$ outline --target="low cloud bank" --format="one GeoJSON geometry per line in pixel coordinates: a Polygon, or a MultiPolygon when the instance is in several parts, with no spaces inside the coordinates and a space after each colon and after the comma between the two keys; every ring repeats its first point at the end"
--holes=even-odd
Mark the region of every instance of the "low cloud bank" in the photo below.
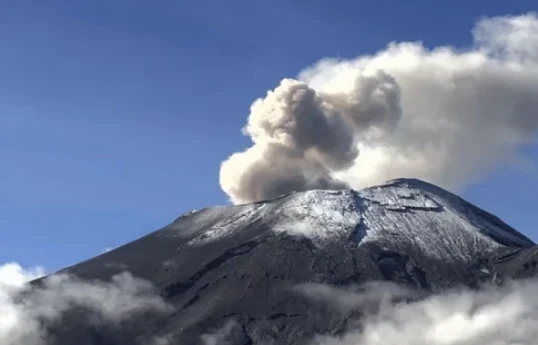
{"type": "Polygon", "coordinates": [[[391,284],[386,285],[383,283],[367,286],[360,291],[341,290],[333,287],[316,284],[297,287],[307,296],[316,300],[323,300],[338,308],[353,306],[362,310],[365,302],[377,304],[378,308],[362,316],[358,323],[357,329],[351,330],[342,337],[325,336],[321,335],[314,338],[311,343],[317,345],[469,345],[534,345],[538,340],[538,280],[523,280],[507,282],[504,286],[489,286],[480,290],[458,289],[420,299],[414,302],[384,303],[388,299],[400,299],[405,296],[416,297],[414,293],[391,284]]]}
{"type": "Polygon", "coordinates": [[[49,277],[43,280],[41,285],[33,288],[24,283],[44,275],[45,271],[40,268],[25,270],[18,264],[11,263],[0,266],[0,345],[45,345],[49,336],[46,326],[60,320],[68,312],[76,308],[82,308],[89,312],[87,322],[96,325],[111,325],[118,324],[144,312],[166,312],[171,309],[160,297],[149,282],[134,277],[128,273],[124,273],[114,276],[110,282],[90,281],[83,281],[71,276],[61,274],[49,277]]]}

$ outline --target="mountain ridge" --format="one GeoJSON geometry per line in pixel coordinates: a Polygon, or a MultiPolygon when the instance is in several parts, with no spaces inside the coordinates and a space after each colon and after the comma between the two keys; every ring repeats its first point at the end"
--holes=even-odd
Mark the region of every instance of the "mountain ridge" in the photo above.
{"type": "MultiPolygon", "coordinates": [[[[493,215],[434,185],[415,179],[396,179],[381,185],[359,190],[316,190],[294,193],[266,201],[241,205],[210,207],[183,215],[167,226],[118,248],[60,271],[85,280],[105,280],[126,271],[153,284],[162,297],[176,310],[157,327],[145,327],[142,320],[137,321],[137,337],[165,336],[174,340],[170,344],[202,344],[201,335],[231,320],[238,325],[238,336],[229,344],[302,344],[315,334],[336,334],[348,326],[347,316],[335,311],[329,312],[317,305],[298,297],[293,287],[312,283],[343,287],[355,286],[375,281],[388,281],[398,285],[435,293],[457,286],[477,287],[483,284],[500,284],[507,279],[522,278],[535,275],[538,258],[538,247],[529,239],[493,215]]],[[[71,338],[60,334],[55,341],[46,345],[68,345],[71,338]]],[[[88,333],[83,322],[78,322],[76,334],[88,333]]],[[[109,344],[87,341],[88,345],[109,344]]]]}

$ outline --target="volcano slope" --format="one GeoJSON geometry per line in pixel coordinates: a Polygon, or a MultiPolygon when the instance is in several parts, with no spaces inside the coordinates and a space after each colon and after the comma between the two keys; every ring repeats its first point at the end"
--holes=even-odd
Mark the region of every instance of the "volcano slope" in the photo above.
{"type": "MultiPolygon", "coordinates": [[[[48,326],[46,345],[219,344],[203,336],[219,328],[228,332],[227,344],[305,344],[316,334],[338,335],[350,327],[349,321],[358,311],[335,311],[298,293],[297,286],[316,283],[340,287],[358,286],[372,281],[388,281],[427,293],[435,293],[455,286],[464,285],[473,288],[485,283],[499,284],[508,278],[522,278],[534,275],[538,258],[536,244],[499,219],[438,187],[415,179],[400,179],[360,191],[346,190],[337,191],[319,190],[299,192],[272,200],[237,206],[212,207],[184,215],[165,228],[104,254],[61,271],[86,281],[107,280],[124,271],[151,282],[162,297],[171,307],[164,316],[140,315],[124,325],[95,326],[83,313],[71,312],[48,326]]],[[[32,283],[38,286],[42,280],[32,283]]]]}

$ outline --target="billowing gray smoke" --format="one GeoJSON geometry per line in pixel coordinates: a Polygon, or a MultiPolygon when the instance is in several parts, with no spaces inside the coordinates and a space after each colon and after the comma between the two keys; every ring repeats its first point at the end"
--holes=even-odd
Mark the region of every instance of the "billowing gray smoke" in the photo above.
{"type": "Polygon", "coordinates": [[[372,56],[362,56],[352,60],[326,59],[300,73],[298,79],[285,79],[263,99],[255,100],[244,133],[252,138],[253,145],[244,152],[235,153],[221,165],[220,185],[235,204],[270,198],[294,191],[317,189],[360,188],[398,177],[417,177],[451,189],[457,189],[475,180],[503,162],[523,166],[527,163],[517,150],[531,141],[538,128],[538,19],[535,13],[522,16],[495,17],[479,21],[473,31],[474,46],[466,51],[444,46],[429,51],[419,43],[392,43],[384,50],[372,56]]]}

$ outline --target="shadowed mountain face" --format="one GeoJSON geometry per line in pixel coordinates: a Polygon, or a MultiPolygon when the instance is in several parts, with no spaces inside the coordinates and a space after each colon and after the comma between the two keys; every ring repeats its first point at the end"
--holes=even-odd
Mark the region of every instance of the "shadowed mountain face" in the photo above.
{"type": "Polygon", "coordinates": [[[339,334],[349,327],[349,320],[354,311],[335,311],[298,293],[296,287],[306,283],[319,283],[342,287],[356,286],[373,281],[388,281],[427,293],[433,293],[460,285],[476,287],[484,283],[502,283],[505,279],[528,277],[535,273],[538,251],[533,242],[492,215],[437,187],[417,180],[402,179],[360,191],[308,191],[247,205],[208,208],[182,216],[167,227],[105,254],[62,270],[85,281],[108,280],[115,275],[126,271],[153,284],[160,295],[171,307],[166,313],[138,315],[126,324],[97,327],[75,311],[48,326],[50,334],[47,345],[114,345],[128,345],[217,344],[203,335],[227,327],[227,344],[305,344],[315,334],[339,334]]]}

